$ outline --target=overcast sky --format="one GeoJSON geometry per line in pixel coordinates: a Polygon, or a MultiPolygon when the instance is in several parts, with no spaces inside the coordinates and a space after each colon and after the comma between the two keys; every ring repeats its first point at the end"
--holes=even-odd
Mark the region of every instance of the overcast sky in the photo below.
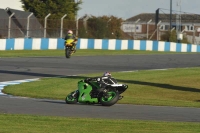
{"type": "MultiPolygon", "coordinates": [[[[169,13],[170,5],[170,0],[81,0],[84,2],[81,6],[82,9],[78,12],[79,17],[81,17],[86,14],[91,15],[97,16],[108,15],[108,16],[112,15],[120,18],[127,19],[141,13],[155,13],[156,9],[160,8],[169,9],[167,10],[169,11],[165,10],[165,13],[169,13]]],[[[200,0],[171,0],[173,1],[173,10],[180,10],[180,7],[181,7],[181,11],[193,13],[198,14],[200,14],[200,0]],[[176,2],[180,2],[181,1],[181,6],[178,7],[176,2]]],[[[0,8],[4,9],[8,7],[15,9],[22,10],[20,0],[0,0],[0,8]]]]}

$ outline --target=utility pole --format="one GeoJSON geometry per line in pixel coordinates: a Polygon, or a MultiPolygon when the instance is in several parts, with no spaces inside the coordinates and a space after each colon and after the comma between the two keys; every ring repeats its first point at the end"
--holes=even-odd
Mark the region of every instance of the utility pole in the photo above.
{"type": "Polygon", "coordinates": [[[172,0],[170,0],[170,31],[172,27],[172,0]]]}
{"type": "MultiPolygon", "coordinates": [[[[78,11],[75,12],[76,17],[75,15],[76,27],[76,36],[78,36],[78,22],[79,20],[78,15],[78,11]]],[[[80,3],[78,2],[82,2],[82,0],[75,0],[77,1],[74,0],[75,4],[80,3]]]]}

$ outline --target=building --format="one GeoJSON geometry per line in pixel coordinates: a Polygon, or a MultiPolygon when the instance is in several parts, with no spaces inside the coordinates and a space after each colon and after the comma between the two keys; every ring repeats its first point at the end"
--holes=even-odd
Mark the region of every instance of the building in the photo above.
{"type": "Polygon", "coordinates": [[[145,39],[156,40],[160,40],[160,36],[165,32],[171,30],[171,31],[175,30],[183,34],[187,37],[190,42],[195,44],[200,44],[200,15],[196,14],[172,14],[171,19],[171,26],[172,28],[170,30],[170,14],[149,13],[143,13],[132,17],[124,21],[122,25],[122,30],[126,33],[130,35],[134,39],[145,39]]]}
{"type": "Polygon", "coordinates": [[[40,37],[44,35],[44,30],[43,26],[39,23],[38,19],[30,12],[27,12],[13,9],[7,8],[5,9],[0,9],[0,38],[9,38],[34,37],[40,37]]]}

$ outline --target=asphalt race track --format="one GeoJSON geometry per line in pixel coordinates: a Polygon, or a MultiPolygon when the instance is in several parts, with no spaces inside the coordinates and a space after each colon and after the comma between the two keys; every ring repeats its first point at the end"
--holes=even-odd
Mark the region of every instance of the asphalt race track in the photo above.
{"type": "MultiPolygon", "coordinates": [[[[107,56],[74,56],[70,59],[66,59],[65,57],[44,57],[22,58],[0,58],[0,82],[7,81],[48,77],[63,76],[83,74],[110,71],[108,72],[125,71],[145,70],[152,69],[182,68],[189,67],[200,67],[200,54],[174,54],[172,55],[129,55],[107,56]]],[[[30,114],[41,115],[54,116],[77,117],[105,118],[114,119],[130,119],[172,121],[177,121],[200,122],[200,108],[165,107],[155,106],[131,105],[117,104],[113,106],[109,107],[104,107],[96,105],[67,105],[64,100],[35,99],[10,96],[6,95],[7,96],[0,95],[0,113],[23,114],[30,114]]]]}

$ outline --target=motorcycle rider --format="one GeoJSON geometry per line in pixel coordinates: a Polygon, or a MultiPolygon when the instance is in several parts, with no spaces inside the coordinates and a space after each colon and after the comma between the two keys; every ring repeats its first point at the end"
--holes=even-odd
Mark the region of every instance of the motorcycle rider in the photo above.
{"type": "Polygon", "coordinates": [[[109,85],[113,84],[113,82],[114,81],[110,80],[112,76],[110,72],[105,72],[102,77],[98,78],[97,81],[100,85],[101,88],[104,88],[109,85]]]}
{"type": "Polygon", "coordinates": [[[103,77],[110,77],[111,79],[111,75],[112,76],[110,72],[105,72],[103,75],[103,77]]]}
{"type": "Polygon", "coordinates": [[[92,81],[97,81],[98,82],[100,87],[103,88],[105,88],[110,85],[114,84],[114,82],[118,82],[116,80],[112,78],[112,76],[110,72],[105,72],[101,77],[89,78],[86,79],[86,83],[88,81],[94,80],[92,81]]]}
{"type": "MultiPolygon", "coordinates": [[[[110,72],[105,72],[102,77],[92,78],[88,78],[90,79],[85,81],[87,81],[94,80],[92,81],[97,81],[98,82],[100,87],[99,91],[101,91],[103,89],[107,89],[107,86],[109,86],[113,84],[117,83],[117,80],[113,78],[110,72]]],[[[124,97],[120,95],[119,98],[120,99],[122,99],[124,97]]]]}
{"type": "MultiPolygon", "coordinates": [[[[65,41],[69,39],[73,39],[76,40],[77,38],[73,33],[73,31],[72,30],[68,30],[67,35],[65,37],[65,41]]],[[[77,41],[75,41],[74,43],[73,41],[74,47],[73,46],[74,50],[73,48],[74,52],[76,52],[76,45],[77,41]]]]}

